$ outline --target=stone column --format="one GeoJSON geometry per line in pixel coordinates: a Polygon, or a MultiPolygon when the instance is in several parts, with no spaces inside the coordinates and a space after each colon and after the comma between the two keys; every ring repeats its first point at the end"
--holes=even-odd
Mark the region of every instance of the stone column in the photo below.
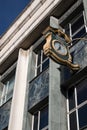
{"type": "MultiPolygon", "coordinates": [[[[28,85],[26,95],[25,108],[26,110],[26,107],[28,104],[29,88],[29,83],[35,76],[35,72],[34,68],[36,64],[35,65],[36,61],[36,56],[34,52],[33,53],[33,48],[32,46],[29,50],[29,57],[28,70],[28,79],[27,77],[28,81],[28,85]]],[[[22,123],[24,123],[23,128],[23,130],[31,130],[32,126],[32,114],[28,112],[28,109],[27,111],[25,110],[24,122],[22,123]]]]}
{"type": "Polygon", "coordinates": [[[60,69],[60,65],[51,60],[50,60],[49,75],[49,80],[50,78],[49,85],[49,130],[67,130],[66,115],[66,99],[64,95],[62,94],[60,84],[60,73],[61,73],[60,69]]]}
{"type": "Polygon", "coordinates": [[[10,115],[10,119],[9,123],[8,130],[22,130],[23,128],[24,114],[26,94],[27,86],[27,75],[28,71],[29,55],[29,50],[27,51],[25,51],[21,49],[20,48],[19,53],[17,67],[16,71],[16,75],[14,89],[12,101],[11,111],[10,115]]]}

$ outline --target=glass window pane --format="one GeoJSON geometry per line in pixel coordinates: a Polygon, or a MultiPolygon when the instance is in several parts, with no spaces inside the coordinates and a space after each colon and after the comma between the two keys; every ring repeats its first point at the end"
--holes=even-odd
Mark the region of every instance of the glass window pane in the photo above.
{"type": "Polygon", "coordinates": [[[42,65],[42,71],[44,71],[47,67],[48,69],[49,63],[49,59],[47,59],[42,65]]]}
{"type": "Polygon", "coordinates": [[[74,112],[70,114],[70,130],[77,130],[77,125],[76,116],[76,112],[74,112]]]}
{"type": "Polygon", "coordinates": [[[11,79],[10,78],[8,85],[7,83],[8,87],[7,98],[7,100],[11,98],[13,94],[13,90],[14,84],[15,76],[12,76],[11,79]]]}
{"type": "Polygon", "coordinates": [[[38,114],[37,112],[34,116],[34,129],[32,130],[37,130],[38,126],[38,114]]]}
{"type": "Polygon", "coordinates": [[[43,51],[43,57],[42,61],[43,61],[47,58],[46,54],[45,56],[43,51]]]}
{"type": "Polygon", "coordinates": [[[69,110],[73,109],[74,107],[75,109],[75,97],[74,88],[71,88],[68,92],[69,104],[69,110]]]}
{"type": "Polygon", "coordinates": [[[84,15],[80,16],[80,18],[73,23],[71,27],[72,29],[72,34],[78,30],[80,28],[81,28],[82,25],[84,25],[84,21],[83,16],[84,15]]]}
{"type": "Polygon", "coordinates": [[[40,117],[40,130],[46,126],[48,125],[48,106],[47,106],[41,110],[40,117]]]}
{"type": "Polygon", "coordinates": [[[37,75],[41,74],[40,73],[40,70],[41,66],[40,65],[37,69],[37,75]]]}
{"type": "Polygon", "coordinates": [[[79,120],[79,124],[80,128],[82,128],[86,126],[87,126],[87,103],[85,106],[81,107],[78,111],[79,120]]]}
{"type": "Polygon", "coordinates": [[[87,80],[83,81],[85,82],[80,83],[80,84],[77,88],[77,100],[78,104],[79,104],[87,100],[87,80]]]}
{"type": "Polygon", "coordinates": [[[70,35],[69,24],[66,28],[65,26],[65,32],[69,37],[70,35]]]}
{"type": "Polygon", "coordinates": [[[78,32],[72,37],[73,39],[82,37],[86,32],[85,27],[78,32]]]}
{"type": "Polygon", "coordinates": [[[41,49],[40,51],[39,49],[38,54],[37,66],[41,64],[41,49]]]}

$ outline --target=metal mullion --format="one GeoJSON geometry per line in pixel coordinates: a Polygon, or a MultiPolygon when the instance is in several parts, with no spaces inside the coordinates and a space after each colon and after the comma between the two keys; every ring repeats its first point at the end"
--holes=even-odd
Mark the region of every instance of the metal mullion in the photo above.
{"type": "Polygon", "coordinates": [[[77,126],[77,130],[79,130],[79,122],[78,113],[78,109],[77,105],[78,107],[77,102],[77,91],[75,86],[75,99],[76,111],[76,116],[77,126]]]}
{"type": "Polygon", "coordinates": [[[70,114],[76,111],[76,108],[73,108],[75,109],[70,110],[69,114],[70,114]]]}
{"type": "Polygon", "coordinates": [[[42,63],[42,64],[46,62],[49,58],[48,56],[42,63]]]}
{"type": "Polygon", "coordinates": [[[40,130],[44,130],[48,129],[48,125],[43,128],[40,130]]]}
{"type": "Polygon", "coordinates": [[[38,65],[37,67],[38,59],[38,55],[36,55],[36,60],[35,71],[35,76],[37,76],[37,71],[38,65]]]}
{"type": "Polygon", "coordinates": [[[41,63],[40,72],[42,72],[42,68],[43,58],[43,51],[41,49],[41,63]]]}
{"type": "Polygon", "coordinates": [[[87,104],[87,100],[83,102],[77,106],[78,109],[87,104]]]}
{"type": "Polygon", "coordinates": [[[8,92],[9,82],[9,80],[6,85],[6,89],[5,98],[5,103],[6,101],[8,92]]]}
{"type": "Polygon", "coordinates": [[[32,117],[32,127],[31,125],[32,129],[33,130],[34,128],[34,114],[32,117]]]}
{"type": "Polygon", "coordinates": [[[39,130],[40,126],[40,111],[38,111],[38,129],[36,130],[39,130]]]}
{"type": "Polygon", "coordinates": [[[85,27],[87,33],[87,25],[85,13],[83,10],[83,16],[85,27]]]}
{"type": "MultiPolygon", "coordinates": [[[[69,23],[69,31],[70,39],[72,40],[72,34],[71,23],[69,23]]],[[[72,41],[71,44],[70,44],[72,47],[72,41]]]]}
{"type": "Polygon", "coordinates": [[[68,90],[67,92],[67,101],[66,99],[67,107],[67,120],[68,130],[70,130],[70,126],[69,115],[69,103],[68,94],[68,90]]]}
{"type": "Polygon", "coordinates": [[[73,37],[85,27],[85,25],[82,25],[79,29],[72,34],[72,38],[73,37]]]}
{"type": "Polygon", "coordinates": [[[72,41],[72,34],[71,23],[69,23],[69,30],[71,31],[69,31],[71,39],[72,41]]]}

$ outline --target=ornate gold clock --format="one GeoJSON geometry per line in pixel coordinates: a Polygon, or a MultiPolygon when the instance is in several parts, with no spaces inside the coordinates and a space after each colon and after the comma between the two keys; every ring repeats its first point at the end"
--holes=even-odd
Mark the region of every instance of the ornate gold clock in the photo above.
{"type": "Polygon", "coordinates": [[[69,37],[62,31],[58,29],[53,29],[52,27],[48,27],[44,32],[45,33],[43,33],[46,38],[46,42],[43,48],[44,52],[44,54],[45,54],[51,58],[55,61],[60,64],[69,66],[72,70],[77,70],[81,67],[77,64],[73,64],[72,62],[72,58],[69,50],[69,45],[67,44],[71,42],[71,41],[69,37]]]}

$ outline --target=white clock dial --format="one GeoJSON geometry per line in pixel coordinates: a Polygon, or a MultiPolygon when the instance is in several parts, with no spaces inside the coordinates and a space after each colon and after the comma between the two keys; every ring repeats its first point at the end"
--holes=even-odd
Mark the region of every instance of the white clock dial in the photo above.
{"type": "Polygon", "coordinates": [[[67,54],[67,50],[66,46],[61,43],[57,40],[56,40],[53,42],[53,46],[55,50],[59,53],[63,55],[66,55],[67,54]]]}

